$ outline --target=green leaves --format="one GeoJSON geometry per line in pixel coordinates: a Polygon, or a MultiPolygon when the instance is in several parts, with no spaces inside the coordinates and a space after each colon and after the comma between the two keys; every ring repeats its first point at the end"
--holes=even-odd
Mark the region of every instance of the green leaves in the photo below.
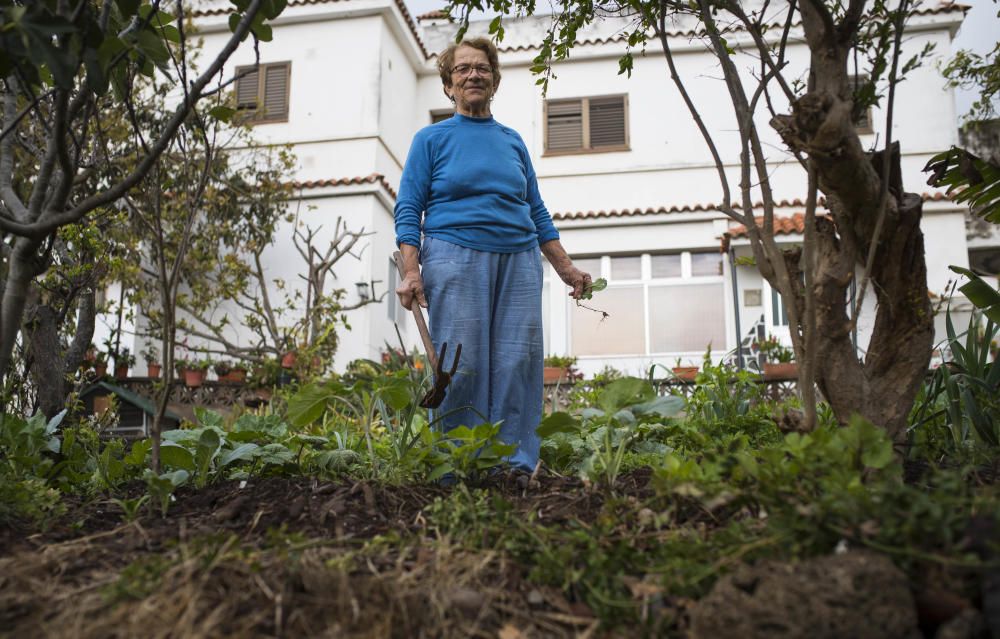
{"type": "Polygon", "coordinates": [[[287,414],[289,421],[296,426],[303,426],[317,422],[326,410],[329,404],[338,394],[338,389],[331,388],[329,384],[321,383],[314,383],[301,387],[297,393],[288,399],[287,414]]]}
{"type": "Polygon", "coordinates": [[[1000,292],[969,269],[952,265],[948,267],[953,271],[966,277],[970,280],[958,289],[993,322],[1000,324],[1000,292]]]}
{"type": "Polygon", "coordinates": [[[656,394],[651,384],[643,379],[632,377],[627,377],[611,382],[598,396],[597,402],[599,407],[607,413],[612,414],[625,407],[646,402],[654,398],[656,394]]]}
{"type": "Polygon", "coordinates": [[[584,291],[580,299],[592,299],[593,293],[605,290],[607,286],[607,282],[605,278],[599,278],[592,282],[584,291]]]}
{"type": "Polygon", "coordinates": [[[924,172],[932,172],[932,176],[928,179],[928,184],[937,187],[947,187],[947,194],[956,202],[967,203],[974,214],[996,224],[1000,224],[1000,168],[992,163],[976,156],[966,150],[953,146],[952,148],[932,157],[924,168],[924,172]]]}
{"type": "Polygon", "coordinates": [[[565,412],[553,412],[545,417],[536,429],[536,433],[543,438],[549,437],[557,433],[574,433],[579,431],[580,427],[580,422],[570,414],[565,412]]]}
{"type": "Polygon", "coordinates": [[[186,483],[190,475],[187,470],[178,470],[173,472],[157,475],[150,470],[147,470],[145,476],[148,491],[151,497],[157,501],[160,507],[161,517],[166,517],[173,494],[176,489],[186,483]]]}

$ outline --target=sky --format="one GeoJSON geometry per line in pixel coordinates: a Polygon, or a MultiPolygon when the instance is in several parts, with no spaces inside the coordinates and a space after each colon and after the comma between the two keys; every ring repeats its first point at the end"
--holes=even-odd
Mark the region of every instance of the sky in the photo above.
{"type": "MultiPolygon", "coordinates": [[[[967,49],[982,54],[988,53],[1000,38],[1000,20],[997,16],[1000,5],[993,0],[958,0],[963,4],[972,6],[954,42],[954,49],[967,49]]],[[[440,0],[403,0],[413,16],[417,16],[442,8],[445,4],[440,0]]],[[[965,114],[976,97],[974,93],[956,89],[956,112],[960,116],[965,114]]],[[[932,0],[926,5],[932,6],[932,0]]]]}

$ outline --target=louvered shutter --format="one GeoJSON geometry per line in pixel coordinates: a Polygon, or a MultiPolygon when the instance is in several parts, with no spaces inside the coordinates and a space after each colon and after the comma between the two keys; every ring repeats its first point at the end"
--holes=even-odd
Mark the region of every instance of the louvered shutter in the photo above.
{"type": "Polygon", "coordinates": [[[625,109],[625,99],[623,95],[606,98],[589,98],[589,123],[591,148],[595,148],[614,146],[624,146],[626,142],[625,109]]]}
{"type": "Polygon", "coordinates": [[[582,149],[583,143],[582,100],[567,100],[567,101],[549,102],[547,106],[547,126],[546,149],[550,151],[582,149]]]}
{"type": "Polygon", "coordinates": [[[288,115],[288,101],[289,67],[288,63],[278,65],[268,65],[265,69],[265,80],[263,88],[263,102],[264,110],[263,119],[270,120],[286,120],[288,115]]]}
{"type": "Polygon", "coordinates": [[[242,109],[253,110],[257,108],[258,102],[259,76],[259,71],[255,69],[244,73],[245,69],[238,69],[237,72],[238,77],[236,82],[237,108],[242,109]]]}

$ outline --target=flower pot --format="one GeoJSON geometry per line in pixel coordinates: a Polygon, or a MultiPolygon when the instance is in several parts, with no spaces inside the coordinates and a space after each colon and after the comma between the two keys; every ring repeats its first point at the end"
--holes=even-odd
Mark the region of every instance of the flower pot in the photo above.
{"type": "Polygon", "coordinates": [[[562,367],[545,366],[543,369],[543,383],[551,384],[554,383],[563,383],[567,381],[566,369],[562,367]]]}
{"type": "Polygon", "coordinates": [[[683,381],[694,381],[699,371],[699,367],[695,366],[678,366],[671,369],[674,375],[679,379],[683,381]]]}
{"type": "Polygon", "coordinates": [[[105,376],[107,372],[107,363],[101,362],[96,362],[94,366],[95,375],[99,378],[105,376]]]}
{"type": "Polygon", "coordinates": [[[239,383],[243,383],[245,381],[247,372],[245,369],[235,368],[228,373],[224,377],[227,382],[239,383]]]}
{"type": "Polygon", "coordinates": [[[127,378],[129,369],[128,365],[123,365],[116,366],[114,375],[117,380],[123,380],[127,378]]]}
{"type": "Polygon", "coordinates": [[[198,387],[202,385],[205,377],[205,371],[194,369],[185,369],[183,372],[183,377],[186,385],[190,387],[198,387]]]}
{"type": "Polygon", "coordinates": [[[765,378],[784,380],[792,380],[797,379],[798,373],[798,364],[795,362],[775,362],[777,363],[765,362],[763,371],[765,378]]]}
{"type": "Polygon", "coordinates": [[[152,378],[158,378],[160,375],[162,367],[161,364],[155,363],[147,363],[147,377],[152,378]]]}
{"type": "Polygon", "coordinates": [[[281,362],[281,366],[284,368],[289,369],[294,367],[296,362],[296,352],[286,352],[282,357],[281,362]]]}

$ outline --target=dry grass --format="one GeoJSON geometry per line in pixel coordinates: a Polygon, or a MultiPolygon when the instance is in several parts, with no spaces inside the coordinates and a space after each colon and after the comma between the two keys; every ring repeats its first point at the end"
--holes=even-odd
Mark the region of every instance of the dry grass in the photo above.
{"type": "Polygon", "coordinates": [[[183,539],[169,549],[150,553],[141,527],[134,525],[0,559],[0,624],[4,636],[88,639],[128,637],[198,639],[212,637],[342,637],[346,638],[419,637],[590,637],[597,626],[593,618],[531,608],[518,589],[519,574],[498,553],[465,551],[443,539],[427,545],[371,545],[360,551],[325,539],[266,547],[242,544],[237,536],[183,539]]]}

